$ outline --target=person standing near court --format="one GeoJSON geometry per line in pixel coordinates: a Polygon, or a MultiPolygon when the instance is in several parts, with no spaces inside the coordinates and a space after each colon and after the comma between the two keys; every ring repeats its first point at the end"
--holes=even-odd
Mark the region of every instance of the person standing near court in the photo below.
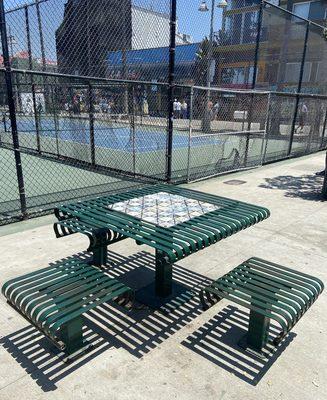
{"type": "Polygon", "coordinates": [[[302,132],[307,119],[308,113],[308,108],[305,103],[303,103],[300,109],[299,114],[299,126],[295,129],[295,133],[297,133],[299,129],[301,133],[302,132]]]}
{"type": "Polygon", "coordinates": [[[187,119],[188,107],[187,103],[186,103],[185,99],[184,99],[181,104],[182,119],[187,119]]]}
{"type": "Polygon", "coordinates": [[[218,115],[219,108],[219,104],[218,100],[217,100],[214,105],[213,107],[212,114],[212,120],[216,120],[218,115]]]}
{"type": "Polygon", "coordinates": [[[180,117],[181,111],[181,105],[180,101],[175,98],[173,105],[174,114],[174,118],[177,119],[181,118],[180,117]]]}

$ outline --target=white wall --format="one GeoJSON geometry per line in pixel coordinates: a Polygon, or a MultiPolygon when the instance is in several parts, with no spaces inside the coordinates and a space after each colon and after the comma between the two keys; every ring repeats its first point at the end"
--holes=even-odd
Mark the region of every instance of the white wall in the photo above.
{"type": "MultiPolygon", "coordinates": [[[[133,6],[132,9],[132,50],[169,46],[170,27],[169,20],[169,15],[163,14],[133,6]]],[[[182,34],[176,34],[176,44],[185,44],[182,34]]]]}

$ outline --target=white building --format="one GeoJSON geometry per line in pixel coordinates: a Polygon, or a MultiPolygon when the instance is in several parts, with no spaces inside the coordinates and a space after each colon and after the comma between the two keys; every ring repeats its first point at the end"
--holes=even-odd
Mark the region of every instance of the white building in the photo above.
{"type": "MultiPolygon", "coordinates": [[[[170,18],[169,14],[161,13],[147,9],[135,6],[132,6],[132,49],[134,50],[169,46],[170,28],[170,18]]],[[[180,33],[176,33],[176,44],[188,44],[192,43],[192,39],[190,35],[187,35],[180,33]]],[[[177,26],[177,32],[178,32],[178,24],[177,26]]]]}

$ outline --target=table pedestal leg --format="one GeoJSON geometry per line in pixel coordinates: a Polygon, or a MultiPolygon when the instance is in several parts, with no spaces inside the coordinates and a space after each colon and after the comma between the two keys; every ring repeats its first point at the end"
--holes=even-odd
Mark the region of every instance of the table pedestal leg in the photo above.
{"type": "Polygon", "coordinates": [[[164,254],[160,250],[156,250],[156,260],[155,283],[155,292],[156,296],[163,297],[169,297],[172,293],[172,264],[166,261],[164,254]]]}
{"type": "Polygon", "coordinates": [[[100,229],[96,234],[96,243],[95,245],[92,249],[93,257],[92,264],[99,267],[107,264],[107,230],[102,230],[100,229]]]}
{"type": "Polygon", "coordinates": [[[172,266],[164,252],[156,249],[156,263],[155,278],[154,282],[140,289],[136,293],[136,300],[143,304],[147,305],[151,308],[156,309],[169,304],[169,309],[178,307],[191,299],[195,294],[191,289],[181,284],[174,282],[172,278],[172,266]]]}

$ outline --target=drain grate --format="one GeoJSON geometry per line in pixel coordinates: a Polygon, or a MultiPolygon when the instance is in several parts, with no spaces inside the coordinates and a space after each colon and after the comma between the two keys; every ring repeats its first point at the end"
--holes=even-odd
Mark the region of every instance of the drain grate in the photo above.
{"type": "Polygon", "coordinates": [[[222,182],[229,185],[241,185],[245,183],[246,183],[246,181],[234,179],[235,180],[230,180],[222,182]]]}

